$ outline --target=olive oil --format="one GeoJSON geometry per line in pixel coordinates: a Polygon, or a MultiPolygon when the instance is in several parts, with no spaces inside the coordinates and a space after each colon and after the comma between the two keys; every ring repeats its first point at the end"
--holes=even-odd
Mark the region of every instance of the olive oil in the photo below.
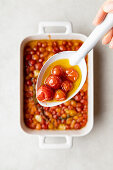
{"type": "Polygon", "coordinates": [[[58,60],[49,65],[49,66],[46,70],[43,77],[42,82],[43,85],[44,83],[47,78],[51,73],[51,70],[57,65],[59,65],[63,67],[64,69],[71,68],[75,69],[78,73],[78,80],[77,78],[76,82],[73,83],[73,89],[67,93],[67,97],[68,97],[74,93],[78,88],[81,82],[82,76],[81,71],[78,65],[72,66],[70,64],[68,59],[62,59],[58,60]]]}

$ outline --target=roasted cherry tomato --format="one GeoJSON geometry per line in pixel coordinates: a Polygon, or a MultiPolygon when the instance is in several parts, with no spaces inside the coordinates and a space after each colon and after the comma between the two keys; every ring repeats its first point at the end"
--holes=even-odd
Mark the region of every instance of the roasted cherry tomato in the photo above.
{"type": "Polygon", "coordinates": [[[42,66],[42,64],[40,63],[36,63],[35,66],[36,70],[41,70],[42,66]]]}
{"type": "Polygon", "coordinates": [[[27,61],[31,59],[31,55],[29,54],[27,54],[25,58],[27,61]]]}
{"type": "Polygon", "coordinates": [[[81,95],[78,94],[74,96],[75,101],[77,101],[77,102],[81,100],[82,99],[81,95]]]}
{"type": "Polygon", "coordinates": [[[31,60],[28,61],[29,65],[32,66],[34,65],[36,61],[31,59],[31,60]]]}
{"type": "Polygon", "coordinates": [[[33,85],[32,84],[31,80],[27,80],[26,84],[29,86],[33,85]]]}
{"type": "Polygon", "coordinates": [[[75,82],[76,81],[78,77],[78,73],[75,69],[71,68],[67,68],[69,69],[66,69],[66,75],[68,79],[69,80],[73,82],[75,82]]]}
{"type": "Polygon", "coordinates": [[[64,68],[58,65],[56,65],[52,70],[52,74],[55,75],[59,76],[63,76],[64,72],[64,68]]]}
{"type": "Polygon", "coordinates": [[[63,82],[61,86],[64,91],[67,92],[71,90],[72,90],[73,86],[73,83],[67,80],[63,82]]]}
{"type": "Polygon", "coordinates": [[[80,129],[81,127],[79,123],[75,123],[74,128],[75,129],[80,129]]]}
{"type": "Polygon", "coordinates": [[[64,45],[60,45],[59,47],[60,51],[66,51],[66,47],[64,45]]]}
{"type": "Polygon", "coordinates": [[[54,95],[54,93],[52,89],[52,88],[47,85],[43,85],[37,90],[36,95],[37,99],[42,102],[47,101],[52,99],[54,95]]]}
{"type": "Polygon", "coordinates": [[[55,75],[50,75],[46,80],[46,84],[50,86],[51,88],[55,89],[59,89],[61,86],[62,81],[60,77],[55,75]]]}
{"type": "Polygon", "coordinates": [[[57,91],[56,89],[55,95],[56,96],[54,96],[57,101],[62,101],[66,99],[66,94],[63,90],[59,89],[57,91]]]}

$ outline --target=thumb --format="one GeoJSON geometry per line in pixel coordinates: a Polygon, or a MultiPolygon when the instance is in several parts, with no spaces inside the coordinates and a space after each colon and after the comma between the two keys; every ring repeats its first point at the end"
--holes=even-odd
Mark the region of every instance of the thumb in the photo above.
{"type": "Polygon", "coordinates": [[[113,12],[113,1],[110,1],[104,5],[103,8],[103,9],[106,13],[113,12]]]}

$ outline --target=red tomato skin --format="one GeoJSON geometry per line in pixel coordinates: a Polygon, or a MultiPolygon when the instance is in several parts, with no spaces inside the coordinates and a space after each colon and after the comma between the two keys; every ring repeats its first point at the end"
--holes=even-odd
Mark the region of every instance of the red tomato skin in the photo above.
{"type": "Polygon", "coordinates": [[[78,94],[74,96],[75,101],[79,102],[82,98],[81,95],[78,94]]]}
{"type": "Polygon", "coordinates": [[[51,75],[47,78],[45,83],[49,86],[54,89],[59,89],[61,86],[62,80],[59,76],[53,75],[51,75]]]}
{"type": "Polygon", "coordinates": [[[42,64],[40,63],[36,63],[35,66],[36,71],[37,70],[41,70],[42,66],[42,64]]]}
{"type": "Polygon", "coordinates": [[[58,101],[62,101],[66,99],[66,94],[63,90],[59,89],[57,90],[56,90],[54,98],[58,101]]]}
{"type": "Polygon", "coordinates": [[[33,85],[32,84],[31,80],[27,80],[26,84],[29,86],[33,85]]]}
{"type": "Polygon", "coordinates": [[[80,129],[81,127],[79,123],[75,123],[74,128],[75,129],[80,129]]]}
{"type": "Polygon", "coordinates": [[[67,92],[71,90],[72,90],[73,86],[73,83],[67,80],[63,82],[61,86],[64,91],[67,92]]]}
{"type": "Polygon", "coordinates": [[[76,81],[78,77],[78,73],[75,69],[71,68],[67,68],[69,69],[66,69],[65,74],[66,72],[67,79],[73,82],[75,82],[76,81]]]}
{"type": "Polygon", "coordinates": [[[40,86],[41,87],[37,90],[36,94],[36,98],[40,101],[42,102],[51,100],[52,98],[53,100],[54,93],[52,89],[52,88],[47,85],[44,85],[40,86]]]}
{"type": "Polygon", "coordinates": [[[63,76],[64,72],[64,68],[62,66],[56,65],[52,70],[52,74],[58,76],[63,76]]]}
{"type": "Polygon", "coordinates": [[[27,54],[25,59],[27,60],[27,61],[31,59],[31,55],[29,54],[27,54]]]}
{"type": "Polygon", "coordinates": [[[32,60],[28,60],[30,61],[28,62],[30,66],[33,66],[34,65],[36,61],[31,59],[32,60]]]}

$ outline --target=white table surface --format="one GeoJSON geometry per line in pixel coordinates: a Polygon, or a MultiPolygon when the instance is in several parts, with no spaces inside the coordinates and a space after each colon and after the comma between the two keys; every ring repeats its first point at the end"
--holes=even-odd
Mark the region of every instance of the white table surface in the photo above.
{"type": "Polygon", "coordinates": [[[25,134],[21,129],[19,123],[19,47],[21,40],[25,37],[36,33],[38,29],[38,23],[41,21],[70,21],[73,25],[73,32],[82,33],[88,35],[94,27],[92,21],[98,9],[104,0],[44,0],[0,0],[0,170],[54,170],[112,170],[113,168],[113,50],[103,47],[100,41],[95,48],[95,58],[94,62],[95,68],[94,72],[95,74],[95,120],[94,127],[90,134],[86,136],[78,138],[74,138],[72,149],[66,150],[41,150],[38,146],[38,137],[25,134]]]}

